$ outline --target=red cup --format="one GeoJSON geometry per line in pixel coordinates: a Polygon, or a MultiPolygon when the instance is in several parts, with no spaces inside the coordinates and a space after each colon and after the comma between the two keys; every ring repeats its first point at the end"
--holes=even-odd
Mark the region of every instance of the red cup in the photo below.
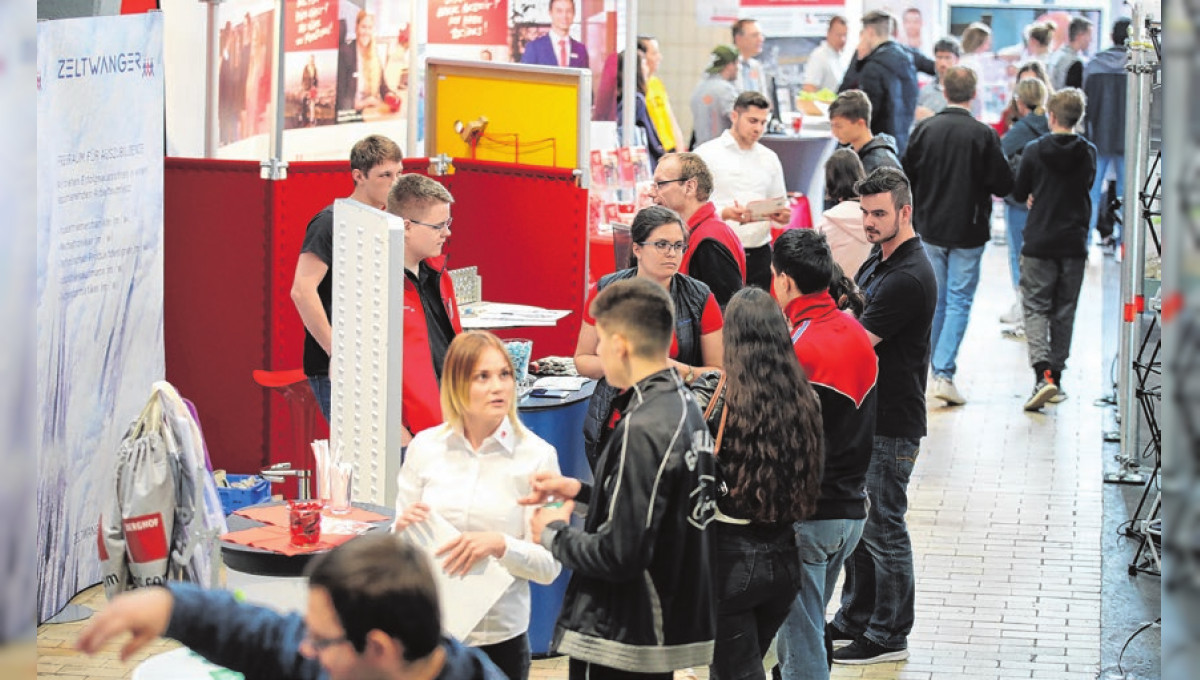
{"type": "Polygon", "coordinates": [[[292,545],[301,547],[314,545],[319,542],[322,507],[321,501],[288,501],[290,540],[292,545]]]}
{"type": "Polygon", "coordinates": [[[793,130],[795,134],[799,134],[801,130],[803,121],[803,116],[798,114],[794,117],[792,122],[793,130]]]}

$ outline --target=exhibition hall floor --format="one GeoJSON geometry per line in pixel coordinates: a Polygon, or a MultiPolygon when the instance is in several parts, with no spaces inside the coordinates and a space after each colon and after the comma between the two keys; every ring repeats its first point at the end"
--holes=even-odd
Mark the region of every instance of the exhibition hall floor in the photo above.
{"type": "MultiPolygon", "coordinates": [[[[1122,642],[1138,621],[1157,618],[1157,600],[1147,604],[1139,597],[1109,597],[1109,587],[1136,593],[1139,588],[1158,588],[1157,576],[1121,577],[1135,546],[1116,541],[1102,570],[1102,535],[1129,512],[1122,503],[1109,503],[1101,473],[1111,465],[1111,447],[1103,448],[1102,431],[1112,428],[1112,412],[1092,403],[1108,392],[1115,316],[1112,312],[1113,283],[1101,277],[1115,275],[1116,265],[1095,251],[1090,259],[1078,313],[1070,363],[1063,382],[1070,398],[1037,414],[1021,410],[1033,384],[1024,343],[1001,338],[998,316],[1012,303],[1004,245],[989,245],[978,296],[959,361],[958,385],[969,403],[952,409],[930,404],[929,427],[911,483],[908,520],[914,544],[917,580],[916,624],[909,641],[911,658],[904,662],[855,667],[835,666],[833,678],[1041,678],[1057,680],[1091,680],[1116,661],[1109,638],[1122,642]],[[1124,609],[1103,615],[1115,630],[1101,632],[1103,600],[1124,609]]],[[[70,648],[81,624],[43,625],[38,629],[39,677],[64,679],[131,677],[135,665],[118,662],[115,645],[93,659],[78,655],[70,648]]],[[[1132,659],[1158,655],[1158,629],[1139,636],[1125,656],[1126,671],[1132,659]]],[[[566,678],[565,658],[535,661],[532,678],[566,678]]],[[[105,602],[99,587],[84,592],[76,601],[99,609],[105,602]]],[[[138,655],[140,660],[176,646],[164,642],[138,655]]],[[[708,669],[696,669],[701,679],[708,669]]]]}

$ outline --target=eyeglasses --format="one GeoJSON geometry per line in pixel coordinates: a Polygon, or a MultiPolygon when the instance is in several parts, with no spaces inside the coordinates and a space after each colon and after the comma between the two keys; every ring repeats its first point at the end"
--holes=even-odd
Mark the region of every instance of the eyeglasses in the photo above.
{"type": "Polygon", "coordinates": [[[336,645],[349,642],[349,639],[345,636],[333,638],[325,638],[316,636],[310,633],[302,639],[301,644],[309,646],[314,653],[319,653],[328,648],[336,645]]]}
{"type": "Polygon", "coordinates": [[[689,178],[675,178],[677,179],[658,180],[654,180],[654,184],[657,189],[661,189],[664,185],[676,182],[686,182],[689,178]]]}
{"type": "Polygon", "coordinates": [[[683,253],[687,246],[686,242],[671,242],[663,240],[651,242],[642,241],[637,244],[646,247],[653,246],[659,253],[665,255],[672,252],[677,253],[683,253]]]}
{"type": "Polygon", "coordinates": [[[404,218],[410,222],[425,226],[439,232],[450,228],[453,221],[453,217],[445,219],[445,221],[439,224],[434,224],[422,222],[411,218],[404,218]]]}

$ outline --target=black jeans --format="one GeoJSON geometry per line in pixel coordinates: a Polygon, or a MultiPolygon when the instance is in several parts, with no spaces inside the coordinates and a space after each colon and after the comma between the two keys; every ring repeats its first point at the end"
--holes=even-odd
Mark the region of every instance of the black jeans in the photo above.
{"type": "Polygon", "coordinates": [[[511,680],[528,680],[531,661],[531,653],[527,634],[524,633],[514,638],[496,644],[480,646],[478,649],[486,654],[497,667],[511,680]]]}
{"type": "Polygon", "coordinates": [[[569,662],[569,680],[672,680],[674,673],[634,673],[583,661],[572,658],[569,662]]]}
{"type": "Polygon", "coordinates": [[[763,677],[762,659],[787,615],[801,585],[801,566],[792,525],[769,529],[748,525],[727,524],[718,521],[709,526],[717,541],[717,577],[714,584],[719,600],[715,651],[709,677],[715,680],[730,680],[763,677]]]}

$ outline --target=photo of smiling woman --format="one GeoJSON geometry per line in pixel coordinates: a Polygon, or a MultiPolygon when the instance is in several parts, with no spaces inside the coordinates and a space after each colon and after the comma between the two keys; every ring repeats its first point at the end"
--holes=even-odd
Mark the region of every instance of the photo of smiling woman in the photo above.
{"type": "Polygon", "coordinates": [[[637,213],[631,226],[632,256],[629,268],[603,276],[591,290],[584,306],[583,318],[574,358],[578,374],[600,380],[590,401],[584,428],[585,449],[590,463],[594,465],[602,443],[602,434],[611,429],[611,402],[618,392],[603,379],[603,371],[597,351],[598,339],[595,322],[588,311],[598,292],[613,282],[636,277],[646,278],[668,289],[674,306],[675,330],[669,355],[670,363],[687,384],[707,370],[721,367],[723,351],[721,310],[707,285],[678,271],[687,245],[683,221],[677,212],[661,206],[650,206],[637,213]]]}
{"type": "MultiPolygon", "coordinates": [[[[406,459],[398,476],[396,532],[424,521],[435,511],[462,534],[438,550],[439,566],[452,575],[466,575],[478,561],[492,557],[516,579],[479,623],[463,640],[464,644],[481,649],[512,680],[526,680],[530,665],[530,649],[527,635],[531,606],[529,580],[548,585],[558,576],[561,566],[545,548],[528,540],[532,509],[518,505],[516,500],[531,493],[530,479],[535,472],[560,473],[555,448],[521,425],[517,415],[514,368],[501,340],[487,331],[468,331],[457,336],[448,348],[441,380],[441,404],[446,423],[418,433],[408,446],[406,459]]],[[[471,588],[470,578],[464,579],[459,587],[471,588]]]]}

